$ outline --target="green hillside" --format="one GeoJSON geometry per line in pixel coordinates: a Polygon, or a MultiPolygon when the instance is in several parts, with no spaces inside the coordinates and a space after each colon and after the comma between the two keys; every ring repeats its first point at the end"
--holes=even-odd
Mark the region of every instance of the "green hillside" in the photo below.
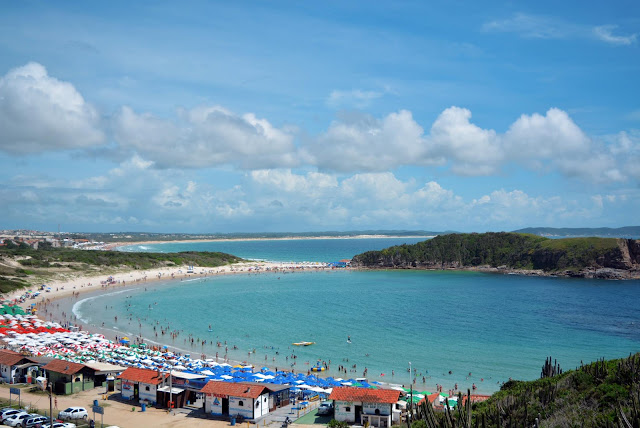
{"type": "Polygon", "coordinates": [[[356,267],[449,269],[488,266],[496,268],[501,267],[512,269],[539,270],[547,272],[572,271],[602,268],[628,270],[639,262],[640,247],[636,241],[611,238],[577,238],[551,239],[529,234],[508,233],[463,234],[442,235],[413,245],[394,246],[380,251],[371,251],[355,256],[351,264],[356,267]]]}
{"type": "Polygon", "coordinates": [[[143,270],[159,267],[191,265],[213,267],[226,265],[243,260],[238,257],[224,253],[214,252],[147,253],[139,252],[97,251],[47,247],[36,250],[24,244],[0,247],[0,293],[6,293],[16,289],[34,285],[71,274],[86,274],[95,275],[103,273],[110,274],[125,270],[139,269],[143,270]]]}
{"type": "Polygon", "coordinates": [[[411,424],[411,428],[462,427],[468,428],[475,427],[491,428],[518,427],[584,427],[588,428],[615,427],[635,428],[640,426],[640,354],[635,354],[623,359],[595,362],[564,373],[549,359],[543,367],[540,379],[535,381],[509,381],[486,401],[472,405],[468,397],[459,396],[459,401],[465,404],[447,413],[438,413],[425,404],[419,405],[416,411],[416,420],[411,424]]]}

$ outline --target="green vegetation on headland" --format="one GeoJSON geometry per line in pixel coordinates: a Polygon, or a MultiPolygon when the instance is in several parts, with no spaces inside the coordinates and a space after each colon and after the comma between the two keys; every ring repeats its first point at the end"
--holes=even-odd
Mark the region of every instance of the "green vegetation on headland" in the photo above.
{"type": "Polygon", "coordinates": [[[15,244],[7,240],[5,246],[0,247],[0,293],[6,293],[24,287],[36,284],[66,273],[85,274],[97,275],[101,273],[110,274],[120,270],[143,269],[188,265],[214,267],[226,265],[242,261],[239,257],[219,252],[200,252],[154,253],[82,250],[67,248],[55,248],[42,244],[38,249],[34,249],[23,243],[15,244]]]}
{"type": "Polygon", "coordinates": [[[640,354],[636,354],[623,359],[595,362],[564,373],[549,358],[544,366],[539,380],[526,382],[520,381],[509,381],[486,401],[472,405],[472,396],[459,397],[458,403],[465,403],[448,412],[436,412],[426,403],[422,403],[416,407],[416,416],[410,428],[434,428],[438,427],[457,428],[480,427],[484,428],[505,427],[626,427],[630,428],[640,427],[640,354]]]}
{"type": "Polygon", "coordinates": [[[640,277],[640,242],[632,240],[609,238],[578,238],[550,239],[534,235],[500,232],[501,233],[465,234],[453,234],[443,235],[412,245],[393,246],[383,250],[366,252],[354,257],[351,263],[353,267],[416,269],[487,269],[509,272],[562,275],[583,277],[624,278],[640,277]]]}

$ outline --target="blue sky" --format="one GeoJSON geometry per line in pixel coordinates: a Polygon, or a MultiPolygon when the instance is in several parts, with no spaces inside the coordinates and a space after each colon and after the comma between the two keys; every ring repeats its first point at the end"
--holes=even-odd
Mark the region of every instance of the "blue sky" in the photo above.
{"type": "Polygon", "coordinates": [[[76,231],[242,232],[399,229],[479,231],[515,229],[530,226],[584,227],[637,225],[640,208],[640,6],[637,2],[265,2],[23,2],[3,3],[0,26],[0,227],[76,231]]]}

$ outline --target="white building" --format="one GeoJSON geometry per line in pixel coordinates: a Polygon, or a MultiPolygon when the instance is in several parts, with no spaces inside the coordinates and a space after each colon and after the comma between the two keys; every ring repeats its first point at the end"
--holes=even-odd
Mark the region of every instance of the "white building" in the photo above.
{"type": "Polygon", "coordinates": [[[19,353],[6,349],[0,349],[0,376],[4,382],[11,384],[29,381],[30,373],[36,371],[38,367],[38,363],[33,362],[32,360],[19,353]]]}
{"type": "Polygon", "coordinates": [[[121,394],[123,398],[132,400],[137,399],[156,405],[157,400],[157,391],[158,387],[168,375],[153,370],[130,367],[117,377],[121,380],[121,394]]]}
{"type": "Polygon", "coordinates": [[[335,411],[334,418],[339,421],[343,421],[364,426],[367,421],[370,426],[386,428],[400,423],[400,417],[401,411],[398,407],[397,403],[400,396],[400,392],[396,390],[386,389],[377,389],[346,387],[335,387],[329,397],[330,400],[334,400],[334,407],[335,411]]]}
{"type": "Polygon", "coordinates": [[[241,415],[246,419],[251,420],[255,420],[269,413],[269,391],[265,386],[246,383],[230,383],[218,381],[210,381],[199,391],[205,394],[205,412],[211,414],[219,416],[232,416],[241,415]]]}

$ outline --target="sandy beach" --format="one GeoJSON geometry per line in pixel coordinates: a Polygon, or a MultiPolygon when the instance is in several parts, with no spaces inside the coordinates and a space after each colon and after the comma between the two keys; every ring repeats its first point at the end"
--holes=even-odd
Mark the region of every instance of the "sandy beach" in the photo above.
{"type": "MultiPolygon", "coordinates": [[[[92,276],[79,276],[66,280],[53,281],[47,284],[51,291],[43,291],[34,299],[29,299],[19,304],[25,309],[35,302],[39,318],[59,322],[72,322],[71,307],[75,301],[83,296],[106,293],[119,289],[131,289],[153,285],[159,285],[163,282],[177,281],[215,275],[281,272],[286,270],[305,269],[324,269],[323,265],[319,264],[250,262],[244,262],[220,267],[194,267],[194,273],[187,273],[187,266],[144,270],[134,270],[120,273],[109,277],[105,274],[92,276]]],[[[219,427],[228,426],[230,422],[190,417],[187,412],[179,411],[172,415],[165,410],[148,407],[144,414],[137,405],[133,411],[130,403],[119,400],[119,392],[111,392],[104,401],[102,389],[96,389],[85,391],[68,396],[57,396],[54,414],[68,406],[83,406],[89,409],[95,399],[99,400],[101,405],[106,405],[105,422],[122,427],[191,427],[210,426],[219,427]]],[[[49,409],[49,398],[44,394],[32,394],[25,391],[22,395],[22,402],[41,409],[49,409]]],[[[108,338],[113,339],[114,331],[94,326],[81,326],[84,331],[103,334],[108,338]]],[[[7,298],[11,300],[17,299],[24,295],[24,290],[12,292],[7,298]]],[[[0,397],[9,398],[8,388],[0,388],[0,397]]],[[[182,351],[181,349],[169,346],[169,350],[182,351]]]]}
{"type": "MultiPolygon", "coordinates": [[[[73,312],[73,305],[84,298],[124,290],[131,290],[179,282],[187,283],[198,279],[222,275],[253,274],[274,274],[295,271],[317,271],[331,269],[324,264],[313,262],[247,262],[215,267],[193,267],[193,273],[188,273],[188,266],[159,268],[144,270],[132,270],[110,275],[77,276],[69,279],[52,281],[47,284],[49,291],[41,291],[37,297],[20,302],[19,298],[24,298],[25,290],[16,291],[6,296],[8,300],[14,301],[25,310],[35,303],[38,318],[48,321],[53,321],[66,326],[77,325],[81,331],[101,334],[114,342],[123,332],[102,326],[86,324],[76,318],[73,312]]],[[[146,336],[139,336],[135,338],[152,346],[156,345],[178,353],[189,353],[194,351],[172,344],[168,336],[161,342],[146,336]]],[[[244,362],[238,359],[227,359],[226,362],[235,364],[244,362]]],[[[221,354],[220,362],[225,361],[221,354]]]]}
{"type": "Polygon", "coordinates": [[[380,234],[372,235],[362,234],[364,235],[343,236],[339,235],[333,236],[301,236],[279,237],[256,237],[252,238],[248,237],[228,238],[202,239],[172,240],[153,240],[134,242],[115,242],[104,245],[106,249],[111,249],[124,246],[129,246],[153,244],[182,243],[217,242],[246,241],[271,241],[294,240],[311,240],[315,239],[319,240],[338,239],[361,239],[384,238],[424,238],[426,239],[436,237],[433,235],[381,235],[380,234]]]}
{"type": "MultiPolygon", "coordinates": [[[[157,281],[163,281],[198,278],[206,276],[245,273],[274,272],[286,270],[307,269],[323,269],[325,264],[315,263],[298,263],[290,262],[284,263],[247,261],[230,265],[214,267],[193,267],[193,273],[187,273],[189,266],[155,268],[144,270],[130,270],[110,275],[104,273],[95,275],[77,275],[67,279],[59,279],[51,281],[46,284],[51,291],[42,291],[38,298],[19,303],[23,308],[27,308],[32,303],[41,302],[43,298],[53,301],[60,298],[95,291],[99,289],[106,291],[112,290],[116,287],[127,287],[157,281]]],[[[26,289],[20,289],[6,295],[5,299],[13,301],[18,299],[25,294],[26,289]]]]}

